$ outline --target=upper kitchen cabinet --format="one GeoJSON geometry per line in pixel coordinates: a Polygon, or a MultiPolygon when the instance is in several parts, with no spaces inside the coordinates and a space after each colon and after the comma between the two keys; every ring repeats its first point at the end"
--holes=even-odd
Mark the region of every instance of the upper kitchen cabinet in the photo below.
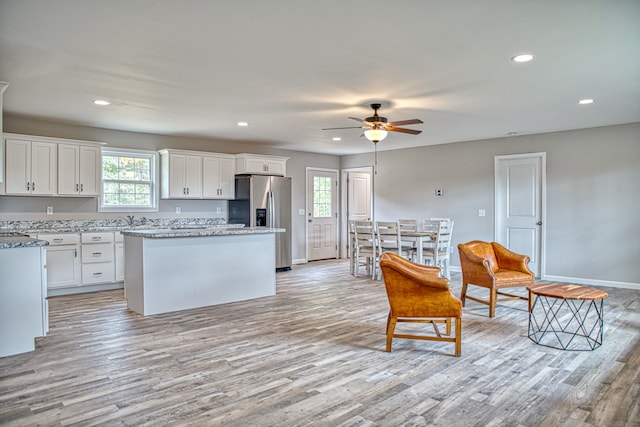
{"type": "Polygon", "coordinates": [[[58,194],[66,196],[98,196],[100,192],[101,147],[94,145],[72,144],[64,143],[58,145],[58,194]]]}
{"type": "Polygon", "coordinates": [[[6,137],[5,141],[6,149],[6,172],[5,193],[9,195],[36,195],[40,196],[55,195],[56,191],[56,176],[57,144],[53,143],[6,137]]]}
{"type": "Polygon", "coordinates": [[[284,157],[261,155],[243,153],[236,155],[236,174],[256,174],[271,175],[286,176],[286,162],[289,157],[284,157]]]}
{"type": "Polygon", "coordinates": [[[202,157],[199,153],[180,150],[160,150],[161,162],[161,197],[175,199],[202,199],[202,157]]]}
{"type": "Polygon", "coordinates": [[[202,159],[203,181],[203,198],[208,199],[223,199],[227,200],[235,198],[235,157],[232,155],[226,155],[219,154],[215,155],[203,155],[202,159]]]}

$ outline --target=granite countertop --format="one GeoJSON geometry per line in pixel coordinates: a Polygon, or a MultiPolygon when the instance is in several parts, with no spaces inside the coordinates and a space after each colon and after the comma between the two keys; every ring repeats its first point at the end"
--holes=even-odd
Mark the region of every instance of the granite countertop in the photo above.
{"type": "Polygon", "coordinates": [[[230,236],[231,235],[266,234],[273,233],[285,232],[285,229],[279,228],[253,227],[222,227],[221,226],[208,228],[180,228],[172,229],[166,228],[126,230],[122,231],[123,235],[128,236],[148,238],[166,238],[189,237],[230,236]]]}
{"type": "Polygon", "coordinates": [[[49,245],[47,241],[35,239],[27,236],[23,234],[14,232],[0,232],[0,249],[20,248],[25,247],[36,247],[49,245]]]}

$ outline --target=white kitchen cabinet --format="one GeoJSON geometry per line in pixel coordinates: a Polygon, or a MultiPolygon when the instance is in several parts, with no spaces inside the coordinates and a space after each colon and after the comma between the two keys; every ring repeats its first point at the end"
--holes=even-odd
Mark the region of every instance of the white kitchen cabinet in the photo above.
{"type": "Polygon", "coordinates": [[[5,138],[6,150],[6,174],[5,193],[20,195],[56,195],[56,177],[57,143],[34,141],[26,139],[5,138]]]}
{"type": "Polygon", "coordinates": [[[181,152],[177,150],[161,150],[161,198],[199,199],[202,198],[202,156],[197,154],[192,154],[188,152],[181,152]]]}
{"type": "Polygon", "coordinates": [[[214,156],[204,155],[202,158],[203,184],[203,198],[208,199],[233,199],[235,195],[235,163],[234,156],[230,155],[218,155],[214,156]]]}
{"type": "Polygon", "coordinates": [[[259,174],[285,176],[286,174],[286,162],[289,157],[284,157],[261,155],[243,153],[236,155],[236,174],[259,174]]]}
{"type": "Polygon", "coordinates": [[[123,237],[120,232],[115,232],[114,240],[115,254],[114,262],[115,264],[115,281],[120,282],[124,281],[124,248],[123,237]]]}
{"type": "Polygon", "coordinates": [[[81,233],[82,253],[82,285],[104,283],[110,283],[115,281],[114,248],[114,232],[88,232],[86,233],[81,233]]]}
{"type": "Polygon", "coordinates": [[[58,146],[58,195],[85,196],[97,196],[100,194],[101,150],[99,146],[60,143],[58,146]]]}
{"type": "Polygon", "coordinates": [[[81,285],[80,235],[76,233],[62,233],[60,234],[43,234],[37,235],[38,239],[49,241],[49,246],[46,246],[47,274],[47,285],[48,289],[52,289],[79,286],[81,285]]]}

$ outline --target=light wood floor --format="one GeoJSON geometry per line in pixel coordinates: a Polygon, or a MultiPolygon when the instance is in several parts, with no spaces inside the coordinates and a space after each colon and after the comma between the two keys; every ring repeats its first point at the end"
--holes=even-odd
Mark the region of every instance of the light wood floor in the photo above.
{"type": "MultiPolygon", "coordinates": [[[[127,310],[122,291],[114,291],[50,298],[51,328],[49,336],[37,340],[37,351],[0,359],[0,424],[11,426],[93,425],[110,426],[400,426],[640,426],[640,292],[606,287],[604,345],[592,352],[568,352],[536,345],[527,338],[527,314],[524,300],[502,303],[494,320],[488,317],[486,307],[470,301],[464,309],[462,358],[452,357],[453,344],[395,339],[393,353],[384,353],[387,304],[383,282],[348,276],[348,262],[325,261],[296,266],[291,272],[278,273],[277,296],[145,318],[127,310]]],[[[452,286],[458,294],[459,276],[454,274],[452,286]]]]}

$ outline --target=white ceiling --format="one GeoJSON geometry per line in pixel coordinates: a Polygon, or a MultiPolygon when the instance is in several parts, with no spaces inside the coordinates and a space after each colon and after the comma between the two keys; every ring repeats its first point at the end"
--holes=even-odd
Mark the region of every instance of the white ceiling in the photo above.
{"type": "Polygon", "coordinates": [[[410,127],[423,130],[420,136],[393,133],[378,146],[381,150],[506,136],[510,132],[528,134],[636,122],[640,121],[640,0],[395,0],[181,0],[0,0],[0,79],[11,83],[5,94],[5,112],[103,128],[217,139],[250,141],[285,149],[341,154],[371,151],[372,144],[363,138],[359,129],[324,132],[322,128],[358,125],[347,116],[368,117],[370,102],[382,102],[381,114],[391,121],[418,118],[425,124],[410,127]],[[535,61],[517,65],[509,59],[521,52],[533,52],[535,61]],[[98,108],[91,103],[96,98],[111,100],[112,106],[98,108]],[[580,98],[596,99],[590,106],[577,105],[580,98]],[[238,128],[237,121],[249,121],[250,127],[238,128]]]}

